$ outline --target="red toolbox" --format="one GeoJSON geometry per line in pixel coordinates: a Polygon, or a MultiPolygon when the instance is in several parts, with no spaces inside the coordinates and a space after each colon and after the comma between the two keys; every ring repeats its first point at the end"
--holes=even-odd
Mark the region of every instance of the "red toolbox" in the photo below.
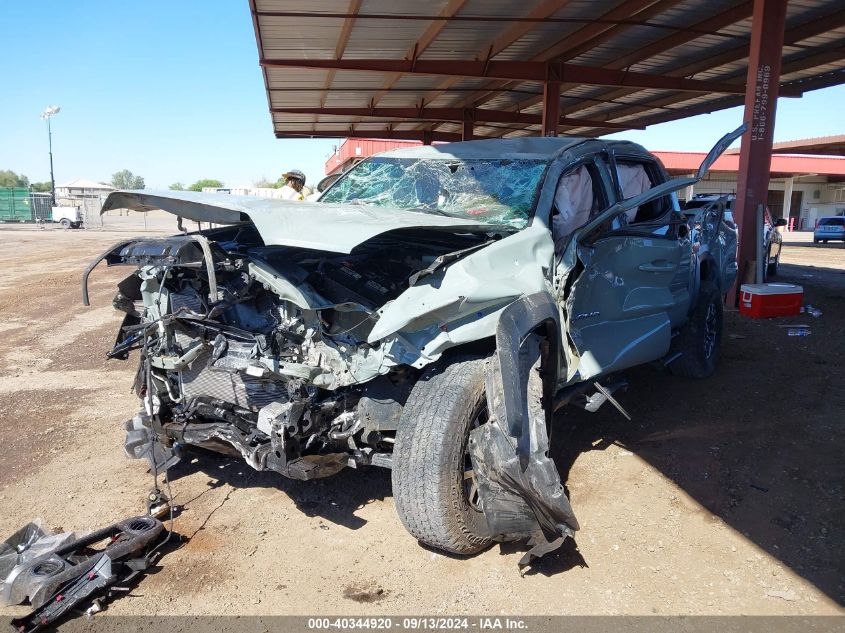
{"type": "Polygon", "coordinates": [[[740,313],[744,314],[753,318],[761,318],[799,315],[803,301],[803,288],[797,285],[781,283],[767,283],[763,284],[742,284],[740,294],[740,313]]]}

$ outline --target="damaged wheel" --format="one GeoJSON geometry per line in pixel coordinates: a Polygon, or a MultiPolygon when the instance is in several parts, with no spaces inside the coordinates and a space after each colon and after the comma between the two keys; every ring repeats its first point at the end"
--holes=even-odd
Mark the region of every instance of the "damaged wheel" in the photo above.
{"type": "Polygon", "coordinates": [[[397,511],[402,522],[411,534],[423,543],[448,552],[466,555],[477,553],[490,544],[487,525],[478,501],[478,493],[467,448],[470,430],[487,422],[487,408],[484,388],[486,359],[463,357],[426,372],[415,385],[404,408],[395,440],[392,477],[393,492],[397,511]]]}
{"type": "Polygon", "coordinates": [[[673,353],[681,353],[680,357],[670,363],[669,368],[674,375],[695,378],[709,377],[715,370],[718,360],[721,340],[723,312],[721,295],[715,284],[704,281],[701,286],[695,309],[687,322],[673,342],[673,353]]]}

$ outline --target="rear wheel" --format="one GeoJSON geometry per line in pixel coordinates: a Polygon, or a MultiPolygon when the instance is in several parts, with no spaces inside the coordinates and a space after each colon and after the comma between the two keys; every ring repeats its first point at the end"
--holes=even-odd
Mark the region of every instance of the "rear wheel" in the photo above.
{"type": "Polygon", "coordinates": [[[696,306],[688,321],[672,342],[673,352],[682,354],[668,366],[674,375],[695,378],[709,377],[715,370],[718,361],[722,330],[722,300],[716,285],[706,280],[701,285],[696,306]]]}
{"type": "Polygon", "coordinates": [[[71,222],[68,218],[65,218],[61,219],[60,223],[63,228],[67,229],[71,228],[71,222]]]}
{"type": "Polygon", "coordinates": [[[490,544],[486,521],[480,507],[477,488],[467,447],[470,430],[488,421],[484,384],[486,359],[462,357],[426,372],[415,385],[404,408],[397,432],[393,456],[392,485],[397,512],[406,529],[421,542],[448,552],[467,555],[479,552],[490,544]]]}

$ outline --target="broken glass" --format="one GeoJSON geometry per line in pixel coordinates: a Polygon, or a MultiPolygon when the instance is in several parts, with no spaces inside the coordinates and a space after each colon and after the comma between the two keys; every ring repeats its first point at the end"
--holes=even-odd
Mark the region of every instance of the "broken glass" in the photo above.
{"type": "Polygon", "coordinates": [[[377,157],[361,162],[323,195],[320,202],[373,205],[398,208],[510,226],[520,229],[527,225],[534,207],[538,190],[548,163],[541,160],[517,159],[406,159],[377,157]]]}

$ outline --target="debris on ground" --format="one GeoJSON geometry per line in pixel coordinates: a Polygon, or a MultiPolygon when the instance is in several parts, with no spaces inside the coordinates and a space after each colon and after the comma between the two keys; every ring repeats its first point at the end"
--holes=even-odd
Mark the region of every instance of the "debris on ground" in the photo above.
{"type": "Polygon", "coordinates": [[[766,592],[766,596],[771,597],[781,598],[787,601],[796,601],[797,597],[794,591],[774,590],[769,590],[766,592]]]}
{"type": "Polygon", "coordinates": [[[811,314],[810,315],[816,318],[821,317],[823,313],[820,309],[816,308],[809,304],[806,305],[801,307],[800,312],[801,313],[811,314]]]}
{"type": "Polygon", "coordinates": [[[811,329],[804,327],[798,328],[789,328],[787,332],[788,336],[793,337],[803,337],[811,335],[811,329]]]}
{"type": "Polygon", "coordinates": [[[162,547],[170,537],[170,531],[163,539],[164,525],[158,520],[148,515],[129,518],[92,532],[79,538],[57,539],[53,536],[36,536],[41,528],[33,529],[33,523],[26,526],[4,544],[14,547],[10,542],[16,540],[30,545],[24,549],[36,554],[21,559],[5,579],[3,597],[7,604],[21,604],[28,601],[34,610],[26,616],[12,620],[12,625],[21,633],[28,633],[51,625],[76,608],[90,606],[86,612],[92,615],[102,609],[105,601],[128,592],[130,587],[159,557],[162,547]],[[45,538],[50,539],[51,548],[44,545],[45,538]]]}
{"type": "Polygon", "coordinates": [[[0,606],[7,606],[19,603],[12,590],[15,580],[23,569],[27,567],[32,560],[42,557],[54,551],[76,537],[73,532],[54,534],[50,530],[42,528],[40,519],[36,519],[26,525],[0,544],[0,606]]]}

